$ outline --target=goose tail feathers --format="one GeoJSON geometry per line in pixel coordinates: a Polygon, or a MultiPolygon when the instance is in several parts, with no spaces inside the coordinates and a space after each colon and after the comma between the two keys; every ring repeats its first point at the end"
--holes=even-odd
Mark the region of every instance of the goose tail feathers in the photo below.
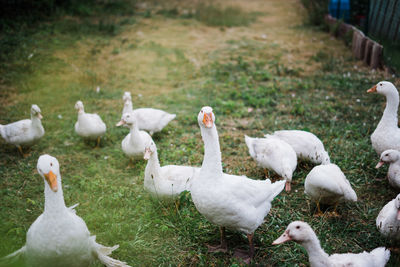
{"type": "Polygon", "coordinates": [[[389,260],[390,256],[390,251],[384,247],[378,247],[370,252],[370,253],[374,258],[375,265],[374,266],[384,267],[389,260]]]}
{"type": "Polygon", "coordinates": [[[277,195],[281,193],[281,192],[284,188],[286,183],[286,180],[281,180],[276,182],[275,182],[269,185],[271,188],[270,189],[270,193],[271,193],[268,200],[271,202],[277,195]]]}
{"type": "Polygon", "coordinates": [[[94,251],[94,252],[97,256],[98,260],[103,264],[108,267],[131,267],[125,263],[127,262],[123,262],[112,258],[107,255],[109,255],[115,250],[120,247],[118,246],[120,245],[116,245],[112,247],[103,246],[95,241],[96,236],[92,236],[91,238],[93,243],[94,251]]]}
{"type": "Polygon", "coordinates": [[[249,150],[249,152],[250,156],[255,157],[255,153],[252,140],[253,138],[250,137],[246,135],[244,135],[245,137],[245,142],[249,150]]]}
{"type": "Polygon", "coordinates": [[[357,196],[354,190],[350,187],[351,188],[346,189],[344,193],[344,196],[346,200],[356,202],[357,200],[357,196]]]}
{"type": "Polygon", "coordinates": [[[26,246],[23,246],[23,247],[16,251],[0,259],[0,263],[4,263],[11,264],[17,261],[24,255],[26,250],[26,246]]]}

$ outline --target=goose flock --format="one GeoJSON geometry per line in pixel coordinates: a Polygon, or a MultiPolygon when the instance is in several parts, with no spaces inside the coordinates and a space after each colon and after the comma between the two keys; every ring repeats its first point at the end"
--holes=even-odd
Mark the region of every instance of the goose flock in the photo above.
{"type": "MultiPolygon", "coordinates": [[[[265,179],[260,180],[224,173],[215,115],[211,107],[205,105],[198,114],[197,118],[204,146],[204,158],[201,166],[160,165],[156,144],[152,138],[153,134],[161,130],[177,116],[158,109],[146,108],[133,109],[131,94],[126,91],[123,96],[124,105],[121,120],[115,125],[128,127],[130,132],[122,141],[122,151],[128,158],[143,159],[147,161],[144,173],[144,188],[153,195],[163,201],[172,201],[184,191],[189,191],[196,209],[209,221],[219,227],[221,236],[220,244],[214,246],[208,245],[208,252],[228,252],[228,244],[225,233],[226,228],[247,234],[249,245],[249,251],[235,250],[234,256],[241,259],[246,263],[250,263],[255,254],[254,237],[256,229],[264,222],[272,207],[272,202],[284,189],[291,195],[291,182],[299,160],[308,161],[316,165],[304,179],[304,192],[316,204],[317,210],[316,216],[331,216],[340,217],[336,210],[339,203],[347,201],[357,201],[357,195],[340,167],[332,162],[321,140],[315,135],[309,132],[297,130],[278,130],[261,138],[243,137],[250,155],[265,172],[265,179]],[[320,203],[333,206],[333,212],[322,213],[320,203]],[[269,177],[269,171],[276,173],[281,179],[272,183],[269,177]]],[[[119,246],[107,247],[95,242],[95,236],[91,235],[83,219],[76,214],[75,205],[69,208],[65,205],[61,180],[59,160],[46,154],[39,157],[36,170],[43,179],[45,200],[43,213],[34,221],[27,232],[25,246],[0,260],[0,264],[5,262],[10,264],[22,257],[28,266],[88,266],[95,260],[109,267],[125,267],[127,263],[114,259],[109,256],[119,246]]],[[[391,82],[381,81],[366,92],[383,94],[386,98],[386,107],[378,126],[371,136],[372,146],[380,158],[376,169],[386,163],[390,164],[388,172],[388,183],[399,191],[400,187],[400,132],[397,115],[400,94],[391,82]]],[[[369,252],[338,254],[329,255],[324,251],[316,234],[308,223],[301,221],[295,221],[288,224],[287,230],[271,244],[279,245],[288,241],[294,241],[302,245],[307,252],[311,266],[347,266],[374,267],[385,266],[390,257],[390,251],[384,247],[379,247],[369,252]]],[[[45,131],[41,123],[42,116],[40,108],[36,105],[31,106],[31,118],[0,126],[0,133],[6,143],[15,145],[23,156],[28,156],[23,152],[22,147],[30,147],[44,136],[45,131]]],[[[377,230],[390,241],[400,241],[400,195],[385,205],[379,213],[376,219],[377,230]]],[[[76,134],[86,139],[95,140],[98,148],[107,127],[98,114],[85,113],[82,101],[76,101],[75,108],[78,112],[78,119],[75,125],[76,134]]]]}

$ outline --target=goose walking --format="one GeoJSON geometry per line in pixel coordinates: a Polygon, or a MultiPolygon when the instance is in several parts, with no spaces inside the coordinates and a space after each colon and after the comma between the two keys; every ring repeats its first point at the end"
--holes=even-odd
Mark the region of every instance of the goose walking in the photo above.
{"type": "Polygon", "coordinates": [[[143,131],[139,131],[137,122],[136,117],[133,113],[125,113],[122,117],[120,121],[115,125],[118,126],[127,125],[130,129],[130,133],[123,139],[121,144],[123,152],[131,159],[134,158],[142,158],[144,154],[146,144],[150,144],[153,141],[151,137],[147,132],[143,131]]]}
{"type": "Polygon", "coordinates": [[[265,217],[269,212],[273,199],[284,189],[285,181],[279,181],[271,184],[271,180],[255,180],[247,178],[246,176],[224,175],[222,170],[221,155],[218,133],[215,124],[215,117],[211,107],[203,107],[198,115],[198,120],[204,145],[204,157],[199,176],[192,181],[191,192],[192,198],[197,210],[211,222],[220,226],[221,236],[221,244],[215,247],[209,246],[209,251],[227,251],[227,243],[225,237],[225,228],[241,231],[248,235],[250,249],[248,253],[237,251],[235,255],[244,259],[248,264],[254,256],[254,249],[253,238],[255,230],[263,223],[265,217]]]}
{"type": "Polygon", "coordinates": [[[12,144],[16,146],[23,157],[29,156],[27,154],[23,153],[22,146],[30,146],[32,145],[42,138],[45,132],[41,122],[42,117],[40,108],[36,105],[34,103],[31,107],[31,119],[26,119],[15,122],[5,125],[0,125],[0,134],[6,143],[12,144]]]}
{"type": "Polygon", "coordinates": [[[27,232],[26,243],[22,248],[4,258],[3,261],[12,261],[20,257],[24,258],[28,266],[69,267],[86,267],[96,260],[109,267],[124,267],[129,266],[125,263],[107,256],[113,252],[119,246],[107,247],[100,244],[95,241],[95,236],[91,236],[89,231],[83,219],[76,215],[73,208],[67,208],[64,201],[59,164],[57,159],[49,155],[43,155],[38,158],[37,170],[44,181],[44,193],[45,197],[44,212],[36,219],[27,232]]]}
{"type": "Polygon", "coordinates": [[[400,130],[398,126],[398,115],[399,95],[398,91],[394,85],[390,82],[382,81],[366,91],[369,93],[373,93],[375,92],[382,95],[386,96],[386,106],[382,117],[377,127],[371,136],[371,142],[373,147],[379,156],[383,153],[382,152],[389,149],[393,149],[400,150],[400,130]]]}
{"type": "Polygon", "coordinates": [[[80,100],[75,103],[75,108],[78,112],[78,119],[75,125],[75,132],[80,136],[87,139],[93,140],[97,140],[96,147],[99,147],[101,137],[105,134],[106,130],[106,126],[98,114],[85,113],[83,104],[80,100]]]}

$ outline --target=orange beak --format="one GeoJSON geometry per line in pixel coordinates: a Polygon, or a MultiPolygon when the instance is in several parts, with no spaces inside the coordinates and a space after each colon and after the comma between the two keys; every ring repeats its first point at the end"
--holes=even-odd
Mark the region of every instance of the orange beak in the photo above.
{"type": "Polygon", "coordinates": [[[292,240],[292,239],[289,235],[289,230],[286,230],[279,238],[274,241],[273,241],[272,245],[276,245],[281,244],[288,241],[292,240]]]}
{"type": "Polygon", "coordinates": [[[203,119],[203,124],[204,124],[206,128],[211,128],[213,124],[212,115],[212,113],[208,113],[210,114],[205,113],[203,119]]]}
{"type": "Polygon", "coordinates": [[[53,192],[57,192],[58,190],[57,181],[57,177],[52,171],[48,172],[50,173],[44,174],[45,178],[48,183],[50,187],[53,192]]]}
{"type": "Polygon", "coordinates": [[[377,86],[376,85],[371,88],[367,90],[367,93],[377,92],[377,86]]]}
{"type": "Polygon", "coordinates": [[[38,117],[39,119],[43,119],[43,115],[42,117],[41,113],[38,113],[38,117]]]}

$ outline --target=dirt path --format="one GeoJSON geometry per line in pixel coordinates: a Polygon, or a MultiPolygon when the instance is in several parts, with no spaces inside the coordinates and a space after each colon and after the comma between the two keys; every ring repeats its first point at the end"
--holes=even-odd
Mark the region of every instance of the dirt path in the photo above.
{"type": "Polygon", "coordinates": [[[162,16],[154,16],[148,19],[142,19],[137,23],[129,27],[116,38],[107,43],[103,43],[98,40],[89,40],[79,43],[77,47],[57,52],[56,56],[69,65],[64,73],[66,80],[72,76],[89,86],[93,86],[97,83],[103,86],[113,80],[113,86],[130,90],[134,90],[143,95],[163,94],[177,87],[182,83],[193,78],[197,69],[216,58],[223,60],[232,56],[232,51],[240,51],[240,45],[246,46],[250,42],[264,52],[255,54],[267,58],[280,57],[281,62],[293,68],[300,68],[306,73],[315,70],[319,63],[309,60],[317,51],[323,50],[329,54],[337,54],[343,57],[351,56],[348,48],[340,41],[333,39],[326,33],[313,31],[302,26],[305,11],[298,0],[242,1],[236,0],[220,2],[225,6],[233,5],[238,6],[249,12],[262,12],[256,22],[246,27],[235,27],[222,29],[217,27],[209,27],[195,20],[169,19],[162,16]],[[88,80],[92,82],[93,75],[96,81],[92,84],[88,84],[88,80]],[[97,53],[93,53],[94,49],[98,49],[97,53]],[[91,73],[91,77],[86,73],[91,73]]]}

